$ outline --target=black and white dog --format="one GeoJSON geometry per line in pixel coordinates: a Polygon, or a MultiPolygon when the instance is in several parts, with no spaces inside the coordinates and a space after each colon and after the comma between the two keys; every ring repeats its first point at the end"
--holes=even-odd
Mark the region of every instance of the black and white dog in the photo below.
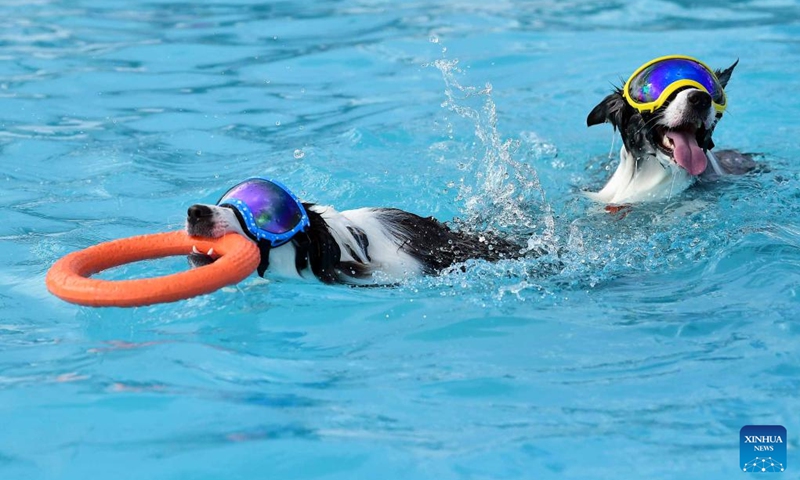
{"type": "MultiPolygon", "coordinates": [[[[262,265],[258,272],[262,277],[267,266],[276,276],[292,278],[316,278],[327,284],[339,283],[354,285],[390,285],[420,274],[438,274],[452,265],[472,259],[496,260],[521,257],[522,247],[491,234],[472,234],[454,230],[432,217],[425,218],[398,209],[388,208],[364,208],[339,212],[331,207],[302,202],[311,224],[304,231],[297,234],[287,243],[262,253],[262,265]]],[[[194,204],[188,210],[186,229],[189,236],[218,237],[233,231],[250,239],[242,218],[235,209],[225,205],[194,204]]],[[[196,267],[213,262],[213,255],[196,252],[189,256],[190,265],[196,267]]]]}
{"type": "MultiPolygon", "coordinates": [[[[621,206],[641,202],[663,200],[680,193],[694,183],[699,176],[741,174],[756,168],[751,156],[729,150],[721,151],[715,156],[711,151],[714,146],[712,134],[723,113],[718,113],[712,104],[712,96],[704,90],[687,85],[673,92],[660,107],[651,112],[641,112],[629,104],[623,94],[623,88],[617,88],[594,108],[587,117],[587,126],[609,123],[620,133],[623,143],[620,153],[620,163],[613,175],[599,192],[585,192],[589,197],[604,204],[621,206]]],[[[715,71],[719,84],[725,88],[738,61],[726,69],[715,71]]]]}

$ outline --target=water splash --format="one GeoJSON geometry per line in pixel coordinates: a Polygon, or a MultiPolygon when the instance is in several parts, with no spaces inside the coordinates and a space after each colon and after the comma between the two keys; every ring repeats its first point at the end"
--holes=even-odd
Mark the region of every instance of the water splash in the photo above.
{"type": "MultiPolygon", "coordinates": [[[[458,67],[458,60],[442,58],[430,64],[441,72],[445,85],[445,100],[441,106],[473,123],[475,136],[479,142],[480,155],[469,159],[458,167],[466,173],[458,182],[458,200],[463,202],[463,223],[473,229],[496,230],[527,237],[527,251],[542,251],[555,255],[558,249],[558,241],[553,211],[546,197],[535,168],[514,158],[522,142],[516,139],[504,139],[499,131],[496,106],[492,98],[492,86],[487,82],[483,87],[465,86],[459,82],[457,76],[463,73],[458,67]]],[[[452,139],[452,125],[448,125],[449,132],[452,139]]]]}

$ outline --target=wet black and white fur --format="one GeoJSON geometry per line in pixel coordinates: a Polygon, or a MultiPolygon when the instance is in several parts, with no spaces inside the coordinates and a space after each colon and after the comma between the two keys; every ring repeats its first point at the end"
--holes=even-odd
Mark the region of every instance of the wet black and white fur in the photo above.
{"type": "MultiPolygon", "coordinates": [[[[311,225],[287,243],[277,247],[262,250],[262,268],[267,265],[270,273],[279,277],[317,279],[327,284],[338,283],[356,285],[380,285],[393,284],[413,276],[424,274],[436,274],[453,265],[471,259],[481,259],[492,261],[520,256],[521,247],[492,235],[475,235],[453,230],[432,217],[425,218],[398,209],[388,208],[364,208],[339,212],[331,207],[304,203],[311,225]]],[[[233,207],[197,204],[188,209],[186,229],[191,236],[216,237],[233,232],[252,238],[245,230],[240,214],[233,207]]],[[[197,252],[189,256],[190,264],[195,267],[206,265],[214,260],[213,252],[197,252]]],[[[264,275],[264,269],[260,268],[259,274],[264,275]]]]}
{"type": "MultiPolygon", "coordinates": [[[[620,133],[623,143],[620,153],[620,163],[613,175],[599,192],[585,192],[589,197],[597,201],[611,205],[628,205],[640,202],[665,200],[680,193],[694,183],[698,176],[741,174],[753,169],[755,165],[750,156],[727,150],[715,156],[711,150],[714,146],[712,135],[722,115],[717,113],[712,104],[710,95],[704,91],[690,86],[675,92],[662,107],[651,113],[640,113],[626,102],[619,87],[594,108],[587,117],[587,126],[609,123],[620,133]],[[669,137],[679,133],[687,134],[704,152],[707,162],[700,172],[691,173],[679,165],[674,156],[675,142],[669,137]]],[[[739,60],[725,70],[715,72],[723,88],[727,85],[739,60]]]]}

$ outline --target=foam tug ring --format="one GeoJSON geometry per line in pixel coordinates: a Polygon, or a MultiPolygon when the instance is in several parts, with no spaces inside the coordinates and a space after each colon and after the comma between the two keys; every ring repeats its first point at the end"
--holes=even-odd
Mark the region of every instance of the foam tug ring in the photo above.
{"type": "Polygon", "coordinates": [[[66,255],[55,263],[46,274],[46,286],[51,293],[65,301],[81,305],[98,307],[105,306],[132,307],[177,301],[212,292],[230,284],[238,283],[256,270],[260,261],[260,252],[255,243],[240,235],[231,233],[219,238],[192,237],[182,231],[169,232],[131,237],[103,243],[66,255]],[[133,262],[170,256],[187,255],[196,251],[207,252],[216,259],[212,264],[166,276],[129,280],[113,281],[87,278],[91,275],[110,268],[133,262]]]}

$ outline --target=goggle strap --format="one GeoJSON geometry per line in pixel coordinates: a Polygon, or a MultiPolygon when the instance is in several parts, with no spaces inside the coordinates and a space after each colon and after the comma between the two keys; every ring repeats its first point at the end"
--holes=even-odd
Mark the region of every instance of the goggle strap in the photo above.
{"type": "Polygon", "coordinates": [[[707,151],[712,149],[716,146],[715,145],[712,139],[713,130],[710,130],[706,132],[705,141],[703,147],[704,151],[707,151]]]}
{"type": "Polygon", "coordinates": [[[260,262],[257,268],[257,272],[259,276],[263,278],[266,271],[269,265],[269,256],[271,248],[272,247],[271,242],[265,239],[260,239],[257,243],[260,253],[260,262]]]}

